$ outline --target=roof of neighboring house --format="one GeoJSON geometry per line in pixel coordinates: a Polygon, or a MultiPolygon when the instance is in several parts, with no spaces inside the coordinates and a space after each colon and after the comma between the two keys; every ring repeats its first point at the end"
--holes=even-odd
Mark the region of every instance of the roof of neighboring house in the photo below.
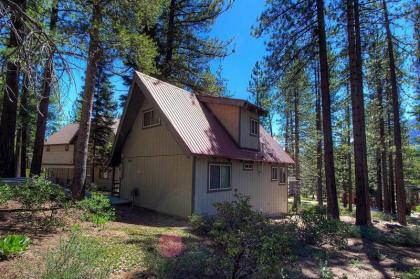
{"type": "Polygon", "coordinates": [[[51,135],[45,143],[46,145],[65,144],[70,144],[74,139],[77,134],[79,126],[77,123],[73,123],[65,126],[55,133],[51,135]]]}
{"type": "MultiPolygon", "coordinates": [[[[79,128],[79,124],[77,123],[73,123],[67,125],[63,127],[55,133],[51,135],[45,143],[45,145],[69,144],[73,143],[73,142],[77,135],[79,128]]],[[[120,120],[119,119],[115,119],[115,121],[112,127],[114,134],[118,133],[117,132],[120,120]]]]}
{"type": "Polygon", "coordinates": [[[245,100],[239,99],[212,96],[204,95],[196,95],[197,99],[201,102],[206,103],[211,103],[218,104],[235,106],[242,107],[252,110],[256,111],[259,115],[266,116],[268,115],[267,111],[245,100]]]}
{"type": "MultiPolygon", "coordinates": [[[[196,95],[175,86],[138,72],[136,72],[116,138],[112,151],[111,164],[115,165],[120,163],[122,147],[126,139],[138,113],[139,108],[145,96],[151,98],[162,112],[162,118],[167,120],[171,131],[174,135],[177,142],[183,147],[185,151],[193,155],[211,156],[231,159],[261,161],[277,163],[294,163],[290,157],[270,135],[260,125],[260,151],[253,151],[248,149],[240,148],[228,134],[217,119],[200,100],[203,96],[197,97],[196,95]]],[[[224,102],[230,102],[228,98],[220,98],[224,102]]],[[[238,100],[233,99],[233,102],[239,105],[238,100]]],[[[249,102],[243,101],[242,105],[246,105],[249,102]]],[[[255,105],[252,109],[258,109],[255,105]]]]}

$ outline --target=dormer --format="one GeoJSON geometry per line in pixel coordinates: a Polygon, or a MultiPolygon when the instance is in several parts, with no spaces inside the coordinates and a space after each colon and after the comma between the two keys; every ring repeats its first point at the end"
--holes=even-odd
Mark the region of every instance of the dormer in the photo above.
{"type": "Polygon", "coordinates": [[[220,97],[206,96],[201,96],[196,96],[200,102],[204,103],[209,110],[213,113],[239,147],[254,150],[259,150],[259,132],[260,134],[259,127],[260,117],[263,117],[267,115],[266,111],[244,100],[220,97]]]}

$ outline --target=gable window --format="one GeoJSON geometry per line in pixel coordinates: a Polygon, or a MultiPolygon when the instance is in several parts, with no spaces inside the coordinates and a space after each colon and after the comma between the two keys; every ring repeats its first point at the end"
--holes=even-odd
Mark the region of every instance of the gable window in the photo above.
{"type": "Polygon", "coordinates": [[[244,162],[243,165],[243,170],[252,171],[253,169],[254,164],[250,162],[244,162]]]}
{"type": "Polygon", "coordinates": [[[286,168],[284,167],[280,167],[279,170],[279,184],[286,184],[287,174],[286,168]]]}
{"type": "Polygon", "coordinates": [[[143,112],[143,128],[146,128],[155,126],[160,125],[160,118],[158,117],[156,112],[152,109],[151,109],[143,112]]]}
{"type": "Polygon", "coordinates": [[[209,175],[208,180],[209,178],[208,185],[209,191],[214,191],[231,189],[231,165],[229,164],[217,163],[213,163],[209,164],[209,175]]]}
{"type": "Polygon", "coordinates": [[[257,120],[252,118],[250,120],[250,134],[256,136],[258,135],[259,125],[257,120]]]}
{"type": "Polygon", "coordinates": [[[272,166],[271,169],[271,180],[273,181],[277,181],[278,179],[278,167],[276,166],[272,166]]]}

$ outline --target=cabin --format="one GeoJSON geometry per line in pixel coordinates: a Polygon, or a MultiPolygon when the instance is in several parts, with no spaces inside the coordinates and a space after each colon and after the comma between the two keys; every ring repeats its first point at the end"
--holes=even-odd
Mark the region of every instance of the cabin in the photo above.
{"type": "Polygon", "coordinates": [[[260,124],[260,117],[266,116],[267,112],[245,100],[220,97],[203,96],[191,93],[175,86],[136,71],[113,146],[110,161],[111,166],[120,168],[120,197],[134,201],[135,205],[171,215],[186,217],[194,213],[210,215],[215,213],[214,203],[233,200],[236,192],[249,196],[252,207],[273,216],[287,212],[288,187],[287,182],[287,166],[294,163],[290,157],[260,124]]]}
{"type": "MultiPolygon", "coordinates": [[[[65,126],[55,133],[50,136],[44,144],[42,163],[42,168],[47,178],[56,183],[65,186],[70,186],[72,182],[74,170],[75,145],[79,128],[78,123],[73,123],[65,126]]],[[[87,173],[86,184],[94,183],[99,190],[111,192],[113,191],[114,178],[119,175],[117,169],[109,167],[107,164],[99,165],[95,165],[92,171],[92,160],[88,157],[87,173]]],[[[113,126],[114,134],[116,133],[119,122],[117,119],[113,126]]],[[[117,192],[113,194],[118,194],[117,192]]]]}

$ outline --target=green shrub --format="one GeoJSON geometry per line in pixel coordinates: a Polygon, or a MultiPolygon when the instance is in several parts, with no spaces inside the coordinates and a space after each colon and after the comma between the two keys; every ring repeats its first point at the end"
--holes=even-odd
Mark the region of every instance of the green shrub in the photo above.
{"type": "Polygon", "coordinates": [[[14,188],[8,185],[3,184],[1,185],[0,186],[0,206],[6,203],[14,197],[15,193],[14,188]]]}
{"type": "Polygon", "coordinates": [[[26,183],[20,186],[16,187],[15,191],[14,198],[21,203],[24,208],[42,208],[48,205],[55,207],[59,206],[60,208],[65,202],[64,189],[60,186],[42,177],[36,177],[28,179],[26,183]]]}
{"type": "Polygon", "coordinates": [[[95,279],[108,278],[111,271],[111,269],[107,263],[105,250],[101,246],[96,244],[82,236],[77,231],[72,233],[68,240],[61,239],[57,248],[49,251],[45,257],[45,268],[38,277],[44,279],[54,279],[58,278],[63,279],[76,279],[80,278],[91,279],[95,279]]]}
{"type": "Polygon", "coordinates": [[[410,271],[402,273],[400,277],[402,279],[416,279],[420,278],[420,268],[414,268],[410,270],[410,271]]]}
{"type": "Polygon", "coordinates": [[[6,258],[12,255],[15,255],[23,252],[27,250],[30,244],[30,240],[31,239],[26,236],[22,235],[9,235],[5,237],[0,239],[0,258],[6,258]]]}
{"type": "Polygon", "coordinates": [[[202,235],[204,235],[209,233],[211,229],[212,221],[213,221],[211,217],[207,216],[203,216],[199,214],[195,213],[193,213],[189,218],[189,223],[193,232],[202,235]]]}
{"type": "Polygon", "coordinates": [[[211,220],[209,224],[210,230],[206,229],[207,225],[202,219],[196,217],[192,218],[195,223],[193,227],[197,226],[201,231],[208,231],[207,235],[211,238],[214,244],[214,260],[218,262],[214,264],[219,271],[220,277],[228,277],[233,278],[253,276],[257,274],[260,276],[267,275],[273,276],[278,275],[284,271],[285,264],[290,261],[290,235],[286,231],[282,225],[273,225],[268,218],[261,213],[252,210],[249,202],[249,198],[241,195],[236,195],[236,200],[231,202],[215,203],[216,213],[211,220]],[[201,229],[204,225],[205,229],[201,229]]]}
{"type": "Polygon", "coordinates": [[[350,233],[350,226],[341,221],[328,218],[325,209],[317,206],[313,207],[305,210],[299,215],[301,222],[301,226],[299,230],[300,236],[305,243],[317,246],[330,245],[334,247],[341,248],[347,246],[347,239],[350,233]]]}
{"type": "Polygon", "coordinates": [[[81,216],[82,220],[92,222],[96,224],[104,224],[110,221],[115,220],[115,211],[112,207],[108,197],[104,195],[99,193],[93,192],[90,197],[88,197],[81,201],[77,202],[76,206],[83,211],[81,216]]]}

